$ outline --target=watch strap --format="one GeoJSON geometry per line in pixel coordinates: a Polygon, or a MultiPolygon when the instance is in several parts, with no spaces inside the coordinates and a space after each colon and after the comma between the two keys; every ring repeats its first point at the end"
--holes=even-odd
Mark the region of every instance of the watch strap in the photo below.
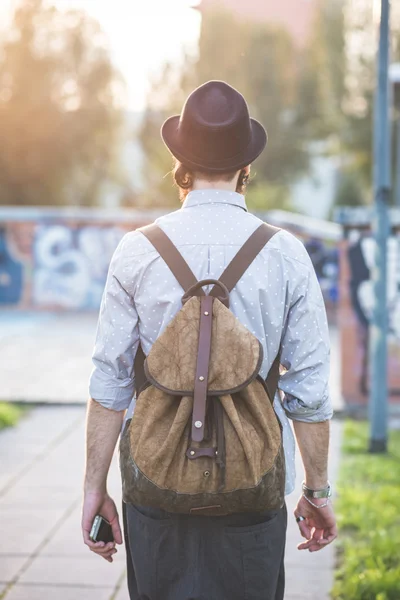
{"type": "Polygon", "coordinates": [[[321,498],[327,498],[331,497],[332,493],[332,489],[330,484],[328,481],[328,485],[324,488],[315,490],[310,488],[306,486],[304,482],[303,481],[302,488],[303,494],[308,498],[320,499],[321,498]]]}

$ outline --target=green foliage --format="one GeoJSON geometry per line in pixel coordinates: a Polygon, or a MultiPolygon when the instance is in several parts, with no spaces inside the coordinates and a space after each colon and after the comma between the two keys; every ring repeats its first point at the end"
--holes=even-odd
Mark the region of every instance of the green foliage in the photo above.
{"type": "MultiPolygon", "coordinates": [[[[377,27],[373,20],[373,13],[370,2],[365,2],[356,12],[348,2],[346,31],[349,58],[346,73],[346,87],[343,105],[343,125],[340,131],[340,135],[342,143],[342,153],[347,153],[351,158],[352,163],[358,174],[362,185],[368,191],[372,189],[373,151],[373,123],[375,91],[377,86],[376,59],[377,47],[377,27]]],[[[400,62],[400,11],[394,7],[391,13],[391,62],[400,62]]]]}
{"type": "Polygon", "coordinates": [[[249,209],[258,212],[276,209],[286,210],[291,211],[293,208],[290,202],[290,196],[288,188],[279,184],[257,183],[257,177],[255,180],[255,185],[251,184],[246,194],[246,202],[249,209]]]}
{"type": "Polygon", "coordinates": [[[361,206],[365,204],[365,196],[357,173],[349,171],[345,171],[340,174],[339,184],[336,193],[334,202],[336,206],[361,206]]]}
{"type": "Polygon", "coordinates": [[[343,121],[342,110],[342,104],[345,93],[345,75],[346,71],[345,38],[344,0],[337,0],[333,2],[327,2],[323,0],[317,0],[315,16],[310,38],[301,58],[300,67],[299,89],[298,124],[302,126],[307,139],[323,139],[332,134],[338,134],[343,121]]]}
{"type": "Polygon", "coordinates": [[[342,463],[338,491],[339,496],[336,505],[339,530],[339,560],[332,597],[338,600],[397,600],[400,596],[400,431],[391,432],[388,454],[368,454],[368,427],[366,423],[348,421],[345,426],[342,463]]]}
{"type": "Polygon", "coordinates": [[[44,0],[21,0],[15,12],[11,27],[0,37],[0,132],[5,143],[0,144],[0,203],[20,205],[31,204],[95,204],[102,183],[115,175],[115,157],[118,146],[121,115],[118,103],[123,91],[122,83],[110,60],[105,39],[98,24],[83,12],[58,10],[44,0]]]}
{"type": "Polygon", "coordinates": [[[0,402],[0,430],[6,427],[15,425],[20,417],[22,410],[16,405],[3,402],[0,402]]]}

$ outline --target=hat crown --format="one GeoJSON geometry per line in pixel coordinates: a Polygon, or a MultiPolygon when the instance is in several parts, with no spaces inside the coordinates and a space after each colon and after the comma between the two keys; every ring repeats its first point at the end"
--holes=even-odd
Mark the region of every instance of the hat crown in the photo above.
{"type": "Polygon", "coordinates": [[[221,81],[210,81],[193,91],[187,100],[183,108],[178,127],[181,134],[185,139],[186,146],[193,156],[199,159],[207,155],[212,161],[218,161],[221,157],[230,158],[239,154],[244,145],[247,145],[251,137],[251,125],[247,105],[242,95],[231,86],[221,81]]]}
{"type": "Polygon", "coordinates": [[[207,127],[215,127],[222,128],[236,123],[244,118],[248,121],[249,117],[248,108],[244,97],[236,90],[225,82],[216,80],[207,82],[193,91],[189,96],[186,101],[182,111],[180,122],[184,121],[188,118],[195,120],[200,125],[207,127]]]}
{"type": "Polygon", "coordinates": [[[206,83],[195,89],[187,99],[180,115],[176,115],[166,120],[161,129],[163,140],[174,156],[183,162],[190,168],[209,171],[222,172],[237,170],[252,162],[264,149],[267,139],[266,131],[258,121],[250,118],[247,104],[241,93],[223,81],[214,80],[206,83]]]}

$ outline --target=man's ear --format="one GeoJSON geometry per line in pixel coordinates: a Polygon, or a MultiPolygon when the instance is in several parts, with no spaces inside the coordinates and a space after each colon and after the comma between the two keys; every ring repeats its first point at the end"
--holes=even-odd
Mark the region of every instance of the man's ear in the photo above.
{"type": "Polygon", "coordinates": [[[242,169],[245,173],[247,175],[249,175],[251,170],[251,165],[248,165],[242,169]]]}

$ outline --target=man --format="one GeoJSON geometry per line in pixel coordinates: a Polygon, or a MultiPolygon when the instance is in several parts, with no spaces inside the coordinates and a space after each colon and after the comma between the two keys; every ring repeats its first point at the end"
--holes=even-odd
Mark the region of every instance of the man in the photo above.
{"type": "MultiPolygon", "coordinates": [[[[304,464],[305,482],[295,513],[304,542],[298,547],[313,552],[321,549],[336,537],[336,524],[329,498],[330,490],[327,473],[329,423],[332,413],[328,390],[329,362],[329,341],[326,315],[321,292],[311,262],[303,245],[286,231],[279,231],[260,252],[229,295],[232,313],[261,341],[264,352],[261,374],[266,378],[279,351],[282,370],[273,407],[282,425],[286,467],[286,494],[294,488],[294,440],[288,418],[292,420],[304,464]]],[[[268,137],[262,125],[250,118],[244,98],[225,82],[211,81],[196,89],[189,97],[180,116],[171,117],[163,125],[161,136],[176,160],[174,175],[183,203],[182,208],[157,220],[157,224],[169,237],[199,280],[217,279],[249,237],[260,225],[260,220],[247,212],[244,192],[250,171],[250,165],[264,149],[268,137]]],[[[211,600],[281,600],[284,595],[284,571],[283,564],[286,529],[286,509],[261,513],[253,512],[215,517],[170,514],[158,509],[127,504],[126,509],[126,538],[128,559],[128,580],[131,599],[170,600],[206,599],[211,600]]],[[[123,543],[116,506],[107,493],[106,482],[108,469],[127,409],[133,413],[135,382],[134,359],[140,343],[146,356],[156,339],[181,308],[183,291],[160,255],[140,231],[133,231],[124,236],[112,258],[101,307],[93,359],[95,366],[91,379],[87,429],[87,461],[82,525],[84,540],[91,550],[111,562],[116,549],[114,543],[104,544],[90,542],[89,533],[95,515],[99,513],[111,522],[116,544],[123,543]]]]}

